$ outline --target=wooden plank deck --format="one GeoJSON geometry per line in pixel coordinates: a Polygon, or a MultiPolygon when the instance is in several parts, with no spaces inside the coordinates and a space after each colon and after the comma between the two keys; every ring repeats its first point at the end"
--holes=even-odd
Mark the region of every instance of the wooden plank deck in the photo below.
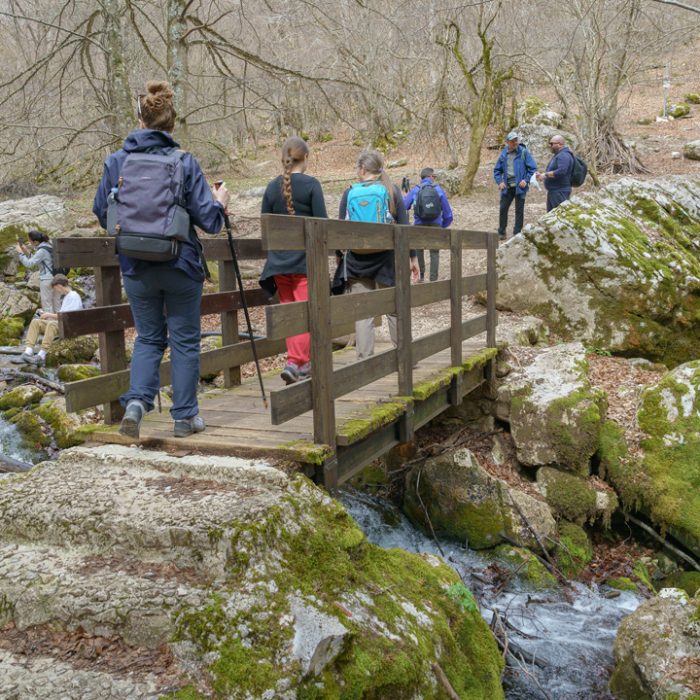
{"type": "MultiPolygon", "coordinates": [[[[270,419],[270,410],[265,408],[260,397],[257,377],[252,377],[235,387],[213,391],[200,401],[200,412],[208,424],[206,431],[186,438],[175,438],[172,433],[173,423],[165,406],[162,413],[153,410],[142,422],[140,444],[145,447],[191,452],[280,459],[320,464],[323,447],[313,445],[313,416],[311,410],[281,425],[272,426],[270,419]]],[[[377,451],[385,450],[390,443],[397,444],[396,426],[408,409],[416,416],[415,427],[419,427],[448,407],[451,402],[445,397],[449,386],[448,377],[443,383],[435,381],[450,367],[451,350],[447,349],[420,361],[413,371],[414,397],[399,397],[398,392],[398,375],[394,373],[336,400],[336,443],[347,459],[354,447],[356,453],[349,462],[353,472],[369,461],[377,451]],[[373,447],[367,443],[373,434],[384,431],[384,437],[373,447]],[[445,396],[436,401],[438,392],[445,396]]],[[[463,373],[463,391],[465,395],[483,383],[486,360],[481,358],[484,352],[486,335],[482,334],[463,342],[463,355],[466,366],[470,358],[479,357],[479,361],[463,373]]],[[[92,439],[102,443],[132,444],[133,440],[118,433],[118,426],[109,426],[95,432],[92,439]]],[[[353,363],[356,359],[354,347],[333,354],[333,369],[353,363]]],[[[284,386],[276,373],[265,376],[266,392],[273,391],[284,386]]],[[[376,352],[391,348],[389,343],[377,343],[376,352]]]]}

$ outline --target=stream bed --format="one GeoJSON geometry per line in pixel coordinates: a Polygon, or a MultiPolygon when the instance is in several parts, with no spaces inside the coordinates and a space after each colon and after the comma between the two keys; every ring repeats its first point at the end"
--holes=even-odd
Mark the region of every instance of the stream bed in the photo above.
{"type": "MultiPolygon", "coordinates": [[[[508,637],[525,658],[527,672],[507,669],[504,675],[504,686],[507,700],[536,700],[548,698],[552,700],[604,700],[613,698],[607,687],[613,663],[612,649],[617,629],[622,619],[636,609],[644,599],[632,592],[621,592],[616,598],[606,598],[601,590],[575,582],[567,589],[538,591],[528,590],[514,578],[503,590],[487,583],[489,576],[487,570],[492,560],[480,553],[462,548],[453,542],[441,541],[440,545],[448,562],[460,575],[479,601],[483,618],[490,624],[495,610],[505,616],[510,624],[508,637]]],[[[385,548],[398,548],[417,553],[441,554],[436,543],[414,527],[396,507],[382,500],[351,490],[341,492],[341,501],[366,534],[370,542],[385,548]]]]}

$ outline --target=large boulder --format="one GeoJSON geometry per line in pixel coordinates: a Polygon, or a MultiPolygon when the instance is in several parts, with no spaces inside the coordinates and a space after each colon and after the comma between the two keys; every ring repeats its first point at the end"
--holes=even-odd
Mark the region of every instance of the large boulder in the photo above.
{"type": "Polygon", "coordinates": [[[608,422],[603,431],[600,450],[601,468],[609,481],[613,484],[626,508],[640,510],[647,515],[661,528],[667,531],[700,557],[700,360],[677,367],[658,383],[644,390],[636,416],[636,425],[626,433],[616,423],[608,422]]]}
{"type": "Polygon", "coordinates": [[[696,140],[684,144],[682,153],[686,159],[695,160],[700,160],[700,140],[696,140]]]}
{"type": "Polygon", "coordinates": [[[8,696],[22,698],[122,698],[131,700],[213,697],[246,700],[342,697],[350,690],[355,698],[442,698],[448,685],[463,698],[504,698],[500,683],[502,663],[497,646],[472,597],[455,572],[438,558],[372,546],[341,505],[302,476],[291,477],[270,467],[233,458],[188,456],[183,458],[119,446],[90,449],[74,447],[22,476],[12,475],[0,482],[0,675],[8,696]]]}
{"type": "Polygon", "coordinates": [[[498,250],[498,302],[501,308],[534,314],[544,319],[552,330],[565,339],[577,339],[615,352],[657,360],[673,365],[696,357],[700,339],[700,181],[684,178],[643,181],[624,178],[595,193],[578,195],[547,214],[535,225],[529,227],[498,250]]]}
{"type": "Polygon", "coordinates": [[[0,282],[0,318],[6,318],[17,317],[27,321],[33,316],[38,307],[30,298],[17,289],[6,284],[0,282]]]}
{"type": "Polygon", "coordinates": [[[57,234],[65,231],[74,225],[75,216],[66,206],[64,201],[58,197],[50,195],[38,195],[22,199],[0,202],[0,270],[5,274],[11,274],[4,269],[15,258],[13,250],[18,237],[25,242],[28,230],[35,228],[51,234],[57,234]]]}
{"type": "Polygon", "coordinates": [[[538,351],[533,360],[521,367],[513,369],[498,385],[496,411],[499,418],[509,421],[519,461],[528,466],[551,465],[587,476],[589,471],[589,460],[598,448],[601,427],[605,416],[606,402],[602,393],[592,388],[587,376],[586,352],[580,342],[549,347],[538,351]]]}
{"type": "Polygon", "coordinates": [[[526,146],[533,156],[540,171],[544,171],[548,162],[553,156],[548,143],[553,135],[562,135],[567,145],[575,151],[578,145],[577,137],[574,134],[561,130],[549,125],[540,123],[522,123],[516,129],[520,137],[521,142],[526,146]]]}
{"type": "Polygon", "coordinates": [[[700,696],[700,674],[697,669],[700,656],[700,600],[690,601],[684,591],[677,589],[663,589],[659,596],[645,602],[633,613],[623,620],[618,630],[614,646],[615,668],[609,685],[619,700],[691,700],[700,696]]]}
{"type": "Polygon", "coordinates": [[[65,364],[78,364],[88,362],[93,358],[98,348],[97,339],[93,336],[80,336],[80,337],[69,339],[62,339],[54,341],[47,352],[46,359],[46,365],[49,367],[54,367],[65,364]]]}
{"type": "Polygon", "coordinates": [[[431,528],[437,533],[467,543],[472,549],[486,549],[504,543],[503,534],[518,545],[539,550],[538,542],[522,518],[522,514],[538,534],[541,541],[556,536],[556,526],[553,516],[546,503],[514,488],[494,477],[481,467],[473,453],[467,449],[460,449],[431,458],[412,469],[406,477],[406,491],[404,499],[404,511],[413,522],[427,530],[431,528]]]}

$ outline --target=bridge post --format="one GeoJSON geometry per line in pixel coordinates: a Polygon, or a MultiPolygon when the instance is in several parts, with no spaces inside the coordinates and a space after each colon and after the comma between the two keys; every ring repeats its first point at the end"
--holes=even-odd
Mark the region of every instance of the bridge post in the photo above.
{"type": "MultiPolygon", "coordinates": [[[[328,262],[328,242],[327,221],[323,219],[304,218],[304,231],[308,285],[308,313],[309,319],[311,367],[312,374],[311,385],[314,438],[314,442],[330,446],[335,454],[336,448],[336,432],[335,409],[331,388],[333,368],[329,285],[328,262]]],[[[332,488],[333,482],[337,483],[337,462],[331,459],[324,469],[324,482],[332,488]]]]}
{"type": "MultiPolygon", "coordinates": [[[[124,331],[120,330],[99,333],[100,373],[105,374],[125,369],[127,366],[124,331]]],[[[94,267],[96,287],[96,306],[109,306],[120,304],[122,300],[121,276],[119,266],[94,267]]],[[[123,416],[124,410],[118,400],[113,400],[103,405],[105,424],[113,424],[119,422],[123,416]]]]}
{"type": "MultiPolygon", "coordinates": [[[[451,322],[450,335],[451,367],[461,367],[463,358],[462,349],[462,322],[463,306],[462,283],[462,233],[453,229],[450,233],[450,316],[451,322]]],[[[462,400],[462,376],[461,372],[453,378],[449,395],[450,403],[455,406],[460,404],[462,400]]]]}
{"type": "MultiPolygon", "coordinates": [[[[497,233],[487,233],[487,308],[486,331],[487,335],[486,344],[488,348],[496,348],[497,311],[496,307],[497,285],[497,278],[496,257],[498,245],[497,233]]],[[[495,395],[495,385],[496,377],[495,373],[496,359],[490,360],[487,366],[487,374],[488,390],[491,395],[495,395]]]]}
{"type": "MultiPolygon", "coordinates": [[[[220,314],[221,320],[222,342],[222,346],[231,345],[239,341],[238,324],[238,316],[237,311],[225,311],[220,314]]],[[[237,287],[234,266],[232,260],[218,260],[219,284],[219,292],[235,291],[237,287]]],[[[234,386],[241,384],[241,372],[240,367],[228,367],[223,369],[224,387],[228,388],[234,386]]]]}
{"type": "MultiPolygon", "coordinates": [[[[413,390],[412,368],[413,369],[411,306],[410,248],[408,234],[397,224],[394,228],[395,275],[395,300],[397,320],[397,347],[398,395],[412,398],[413,390]]],[[[399,439],[403,443],[412,441],[414,435],[413,412],[411,407],[407,407],[406,411],[401,420],[399,428],[399,439]]]]}

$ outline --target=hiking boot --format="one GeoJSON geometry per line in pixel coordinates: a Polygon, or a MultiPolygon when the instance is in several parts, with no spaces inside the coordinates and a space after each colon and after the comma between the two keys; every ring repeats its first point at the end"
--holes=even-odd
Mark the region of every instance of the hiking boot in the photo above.
{"type": "Polygon", "coordinates": [[[312,363],[308,362],[299,368],[298,377],[298,381],[303,381],[307,380],[311,378],[311,364],[312,363]]]}
{"type": "Polygon", "coordinates": [[[281,379],[288,385],[298,382],[300,378],[299,369],[294,363],[288,363],[283,370],[280,375],[281,379]]]}
{"type": "Polygon", "coordinates": [[[140,425],[146,411],[144,406],[139,400],[130,400],[126,406],[125,413],[120,425],[119,432],[122,435],[138,439],[140,434],[140,425]]]}
{"type": "Polygon", "coordinates": [[[31,356],[24,352],[21,355],[13,356],[10,361],[14,364],[22,364],[30,362],[31,356]]]}
{"type": "Polygon", "coordinates": [[[204,431],[206,427],[206,423],[200,415],[196,415],[190,418],[175,420],[174,423],[174,437],[185,437],[204,431]]]}
{"type": "Polygon", "coordinates": [[[500,233],[499,231],[498,236],[499,241],[505,241],[506,239],[506,233],[500,233]]]}

